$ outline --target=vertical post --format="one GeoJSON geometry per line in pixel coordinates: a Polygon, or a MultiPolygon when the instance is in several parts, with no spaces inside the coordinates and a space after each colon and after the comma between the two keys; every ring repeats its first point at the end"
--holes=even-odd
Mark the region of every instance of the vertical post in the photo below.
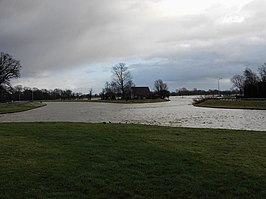
{"type": "Polygon", "coordinates": [[[220,91],[220,82],[219,84],[220,79],[222,79],[220,76],[218,79],[218,95],[221,96],[220,91]]]}

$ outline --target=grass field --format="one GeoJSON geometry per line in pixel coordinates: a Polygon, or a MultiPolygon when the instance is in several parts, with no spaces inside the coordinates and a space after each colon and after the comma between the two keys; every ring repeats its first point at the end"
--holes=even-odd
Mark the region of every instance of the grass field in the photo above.
{"type": "Polygon", "coordinates": [[[17,102],[15,103],[0,103],[0,114],[7,113],[11,113],[24,111],[29,110],[40,107],[44,106],[46,105],[38,102],[17,102]]]}
{"type": "Polygon", "coordinates": [[[205,100],[195,105],[198,106],[202,107],[221,108],[240,109],[251,109],[262,110],[266,110],[266,100],[223,100],[211,99],[207,99],[209,100],[205,100]]]}
{"type": "Polygon", "coordinates": [[[95,124],[73,123],[1,123],[0,130],[0,198],[266,198],[266,132],[204,129],[177,128],[124,124],[95,124]]]}

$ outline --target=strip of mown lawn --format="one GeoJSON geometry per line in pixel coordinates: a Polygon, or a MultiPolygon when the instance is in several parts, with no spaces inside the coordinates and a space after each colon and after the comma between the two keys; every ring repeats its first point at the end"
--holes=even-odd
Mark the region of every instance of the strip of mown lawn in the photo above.
{"type": "Polygon", "coordinates": [[[9,113],[20,112],[29,110],[37,108],[44,106],[45,106],[45,104],[38,102],[16,102],[14,103],[0,103],[0,114],[9,113]]]}
{"type": "Polygon", "coordinates": [[[0,123],[0,198],[266,198],[266,132],[204,129],[177,128],[126,124],[96,124],[74,123],[0,123]]]}

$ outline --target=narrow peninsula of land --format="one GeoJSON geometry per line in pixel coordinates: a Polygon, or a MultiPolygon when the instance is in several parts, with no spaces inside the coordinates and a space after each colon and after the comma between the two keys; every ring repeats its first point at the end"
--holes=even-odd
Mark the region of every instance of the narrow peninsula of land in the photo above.
{"type": "Polygon", "coordinates": [[[199,107],[216,108],[235,109],[242,109],[261,110],[266,110],[266,100],[241,100],[223,99],[202,99],[204,100],[199,100],[199,101],[194,103],[194,105],[199,107]]]}
{"type": "Polygon", "coordinates": [[[14,102],[10,103],[0,103],[0,114],[11,113],[20,112],[29,110],[41,107],[46,105],[46,104],[39,102],[14,102]]]}

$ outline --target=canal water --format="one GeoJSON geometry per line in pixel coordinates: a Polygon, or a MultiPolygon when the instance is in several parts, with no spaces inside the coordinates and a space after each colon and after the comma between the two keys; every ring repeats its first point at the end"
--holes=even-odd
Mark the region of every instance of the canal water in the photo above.
{"type": "Polygon", "coordinates": [[[85,102],[48,102],[47,106],[24,112],[0,115],[0,122],[30,122],[37,121],[42,122],[46,121],[93,122],[131,123],[170,126],[190,127],[203,128],[213,128],[238,129],[266,131],[266,110],[253,110],[231,109],[219,109],[194,107],[192,104],[193,97],[171,97],[169,102],[140,104],[121,104],[101,103],[93,102],[89,103],[85,102]]]}

